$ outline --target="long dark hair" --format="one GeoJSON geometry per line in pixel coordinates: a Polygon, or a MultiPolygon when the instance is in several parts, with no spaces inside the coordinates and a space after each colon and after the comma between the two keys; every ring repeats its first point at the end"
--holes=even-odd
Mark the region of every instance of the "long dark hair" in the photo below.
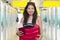
{"type": "Polygon", "coordinates": [[[32,24],[35,24],[36,22],[37,17],[37,13],[35,3],[31,2],[28,2],[27,5],[24,10],[23,14],[24,20],[23,24],[26,24],[29,17],[29,14],[27,13],[27,9],[29,5],[32,5],[33,6],[35,11],[34,12],[32,22],[32,24]]]}

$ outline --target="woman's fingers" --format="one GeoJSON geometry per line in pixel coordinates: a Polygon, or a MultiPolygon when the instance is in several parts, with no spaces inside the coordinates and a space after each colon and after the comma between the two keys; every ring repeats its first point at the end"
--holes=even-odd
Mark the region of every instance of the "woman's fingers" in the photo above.
{"type": "Polygon", "coordinates": [[[17,32],[18,36],[23,36],[24,35],[22,31],[18,31],[20,32],[17,32]]]}
{"type": "Polygon", "coordinates": [[[25,34],[21,34],[18,36],[23,36],[25,34]]]}
{"type": "Polygon", "coordinates": [[[24,32],[20,31],[18,32],[22,33],[24,32]]]}

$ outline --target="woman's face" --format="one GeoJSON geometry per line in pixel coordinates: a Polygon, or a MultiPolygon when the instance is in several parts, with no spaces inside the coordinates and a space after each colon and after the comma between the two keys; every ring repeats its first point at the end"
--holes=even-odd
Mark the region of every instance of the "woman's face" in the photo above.
{"type": "Polygon", "coordinates": [[[34,6],[33,5],[29,5],[27,9],[27,12],[29,15],[33,15],[35,10],[34,11],[34,6]]]}

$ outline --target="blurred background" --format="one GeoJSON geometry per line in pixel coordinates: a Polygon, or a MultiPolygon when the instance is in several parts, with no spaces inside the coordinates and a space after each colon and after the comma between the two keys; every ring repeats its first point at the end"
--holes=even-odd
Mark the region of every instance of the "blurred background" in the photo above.
{"type": "Polygon", "coordinates": [[[60,40],[60,0],[0,0],[0,40],[18,40],[18,36],[16,34],[16,29],[19,25],[20,24],[20,20],[22,17],[24,9],[28,1],[29,2],[35,2],[36,8],[37,8],[38,16],[41,16],[42,20],[42,26],[43,32],[43,36],[42,40],[60,40]]]}

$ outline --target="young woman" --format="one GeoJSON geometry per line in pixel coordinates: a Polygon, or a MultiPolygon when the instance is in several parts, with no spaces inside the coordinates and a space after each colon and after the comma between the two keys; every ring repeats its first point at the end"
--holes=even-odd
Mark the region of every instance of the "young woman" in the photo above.
{"type": "Polygon", "coordinates": [[[24,31],[23,33],[23,31],[19,31],[19,29],[17,32],[19,36],[19,40],[41,40],[42,36],[42,21],[40,16],[37,16],[38,13],[37,13],[35,4],[32,2],[28,2],[28,3],[24,10],[23,16],[20,23],[24,24],[22,25],[29,23],[33,24],[34,26],[29,28],[25,28],[24,31]],[[40,33],[40,34],[36,32],[39,31],[40,33]],[[36,35],[39,34],[38,36],[36,35]],[[39,29],[41,30],[38,30],[39,29]]]}

